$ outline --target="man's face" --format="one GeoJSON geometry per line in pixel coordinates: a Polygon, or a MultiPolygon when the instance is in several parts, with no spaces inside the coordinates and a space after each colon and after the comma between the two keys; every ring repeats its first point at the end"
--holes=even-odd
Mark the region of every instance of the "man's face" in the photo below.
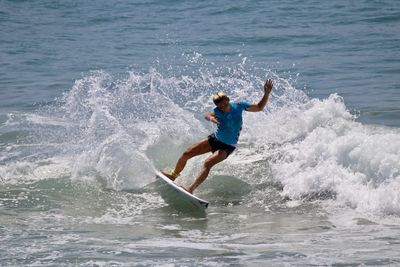
{"type": "Polygon", "coordinates": [[[227,98],[223,98],[220,102],[216,104],[219,109],[225,112],[229,111],[229,107],[230,107],[229,103],[229,99],[227,98]]]}

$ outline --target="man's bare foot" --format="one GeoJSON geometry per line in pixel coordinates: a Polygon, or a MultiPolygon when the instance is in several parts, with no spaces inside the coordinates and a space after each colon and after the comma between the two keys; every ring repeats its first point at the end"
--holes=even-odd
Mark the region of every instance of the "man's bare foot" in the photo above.
{"type": "Polygon", "coordinates": [[[181,186],[181,188],[182,188],[191,194],[193,194],[193,190],[190,189],[190,186],[181,186]]]}
{"type": "Polygon", "coordinates": [[[174,177],[170,174],[163,171],[160,172],[163,174],[171,180],[173,181],[177,178],[175,177],[174,177]]]}

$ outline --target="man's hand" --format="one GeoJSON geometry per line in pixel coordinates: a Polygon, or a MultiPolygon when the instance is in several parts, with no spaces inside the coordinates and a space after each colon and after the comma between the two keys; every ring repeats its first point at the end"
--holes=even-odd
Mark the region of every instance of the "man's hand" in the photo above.
{"type": "Polygon", "coordinates": [[[273,87],[273,83],[271,79],[267,79],[269,80],[266,80],[264,86],[264,90],[265,94],[270,94],[270,91],[271,93],[273,87]]]}
{"type": "Polygon", "coordinates": [[[268,100],[269,95],[271,92],[273,87],[273,83],[271,79],[269,79],[265,81],[264,88],[264,95],[260,101],[256,104],[252,104],[245,110],[252,112],[258,112],[263,110],[268,100]]]}
{"type": "Polygon", "coordinates": [[[218,125],[219,123],[219,122],[215,114],[211,112],[207,112],[205,116],[205,119],[214,123],[218,125]]]}
{"type": "Polygon", "coordinates": [[[219,122],[216,117],[212,117],[211,116],[210,121],[218,125],[219,123],[219,122]]]}

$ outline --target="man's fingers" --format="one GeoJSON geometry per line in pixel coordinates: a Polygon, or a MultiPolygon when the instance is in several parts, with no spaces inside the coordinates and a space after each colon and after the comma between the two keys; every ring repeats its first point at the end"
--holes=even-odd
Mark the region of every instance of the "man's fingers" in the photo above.
{"type": "Polygon", "coordinates": [[[219,121],[218,120],[214,118],[212,121],[217,124],[219,124],[219,121]]]}
{"type": "Polygon", "coordinates": [[[271,90],[273,86],[273,83],[271,79],[269,79],[265,81],[264,89],[266,89],[271,90]]]}

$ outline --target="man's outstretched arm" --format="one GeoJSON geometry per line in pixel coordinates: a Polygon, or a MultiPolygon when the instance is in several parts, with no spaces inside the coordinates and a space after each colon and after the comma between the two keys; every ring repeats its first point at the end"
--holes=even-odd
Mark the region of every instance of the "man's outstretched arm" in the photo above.
{"type": "Polygon", "coordinates": [[[264,85],[264,95],[260,101],[256,104],[252,104],[245,110],[252,112],[257,112],[262,111],[265,107],[267,103],[268,99],[273,87],[273,83],[271,79],[268,80],[267,79],[264,85]]]}

